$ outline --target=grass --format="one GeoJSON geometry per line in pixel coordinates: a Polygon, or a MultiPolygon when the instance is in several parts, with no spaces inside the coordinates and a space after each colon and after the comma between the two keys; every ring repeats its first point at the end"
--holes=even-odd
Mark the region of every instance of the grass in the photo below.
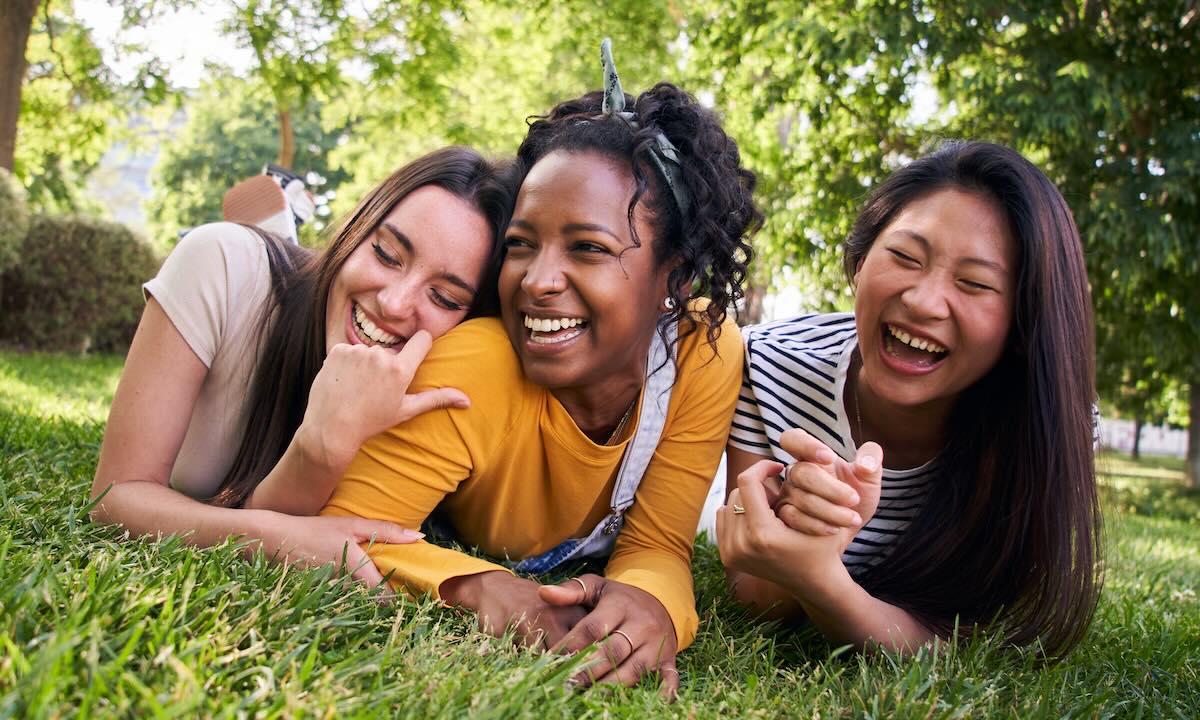
{"type": "Polygon", "coordinates": [[[0,717],[461,717],[762,717],[974,718],[979,717],[1195,717],[1200,704],[1200,496],[1183,488],[1177,466],[1151,459],[1137,464],[1109,454],[1101,458],[1107,519],[1108,575],[1101,608],[1083,644],[1064,662],[1046,666],[1024,653],[1003,650],[990,640],[943,645],[906,660],[843,652],[813,635],[754,624],[724,598],[718,557],[709,546],[699,547],[695,569],[702,626],[696,644],[679,658],[683,687],[677,704],[665,705],[648,684],[628,690],[573,692],[566,687],[572,661],[532,654],[474,632],[472,618],[425,601],[380,606],[368,594],[321,571],[299,571],[241,560],[233,544],[199,551],[176,542],[131,541],[86,521],[86,501],[107,409],[120,369],[120,359],[0,354],[0,717]]]}

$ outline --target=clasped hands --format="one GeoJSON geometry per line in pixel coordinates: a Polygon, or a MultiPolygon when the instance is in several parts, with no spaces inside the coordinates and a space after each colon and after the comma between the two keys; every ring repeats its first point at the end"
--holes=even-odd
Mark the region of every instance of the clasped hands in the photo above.
{"type": "Polygon", "coordinates": [[[720,556],[727,569],[762,578],[801,593],[841,567],[841,555],[876,510],[880,498],[883,452],[877,443],[864,443],[853,462],[846,462],[825,445],[801,429],[791,429],[781,436],[781,447],[797,460],[789,466],[770,460],[759,461],[737,476],[737,487],[717,514],[717,533],[720,556]]]}
{"type": "Polygon", "coordinates": [[[442,584],[441,593],[445,601],[477,611],[481,631],[498,636],[511,629],[518,641],[527,646],[573,655],[595,644],[596,649],[588,659],[583,670],[571,680],[583,688],[596,683],[613,683],[632,686],[651,673],[659,674],[664,695],[673,698],[678,688],[678,673],[675,667],[676,637],[673,622],[660,601],[644,590],[594,574],[581,575],[556,585],[543,585],[499,570],[453,579],[442,584]]]}

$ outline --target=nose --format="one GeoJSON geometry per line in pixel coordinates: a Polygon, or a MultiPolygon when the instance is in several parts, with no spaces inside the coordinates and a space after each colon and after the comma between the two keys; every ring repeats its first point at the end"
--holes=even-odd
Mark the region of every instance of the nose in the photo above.
{"type": "Polygon", "coordinates": [[[382,287],[376,294],[380,312],[386,320],[401,321],[409,319],[416,311],[418,305],[420,292],[420,283],[409,274],[404,277],[396,279],[382,287]]]}
{"type": "Polygon", "coordinates": [[[948,318],[950,313],[948,295],[954,280],[940,274],[924,275],[901,294],[901,300],[905,307],[916,316],[922,319],[933,320],[939,320],[948,318]]]}
{"type": "Polygon", "coordinates": [[[525,294],[534,299],[548,297],[563,291],[567,287],[561,260],[555,252],[541,251],[527,265],[521,281],[521,288],[525,294]]]}

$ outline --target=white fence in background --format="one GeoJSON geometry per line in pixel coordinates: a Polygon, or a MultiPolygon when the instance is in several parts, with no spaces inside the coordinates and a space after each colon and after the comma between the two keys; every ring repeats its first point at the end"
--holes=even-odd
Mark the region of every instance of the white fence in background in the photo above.
{"type": "MultiPolygon", "coordinates": [[[[1145,454],[1181,457],[1186,456],[1187,440],[1187,431],[1163,426],[1153,426],[1147,425],[1142,427],[1141,434],[1140,451],[1145,454]]],[[[1127,419],[1112,419],[1101,417],[1100,422],[1100,447],[1131,453],[1134,442],[1135,422],[1127,419]]]]}

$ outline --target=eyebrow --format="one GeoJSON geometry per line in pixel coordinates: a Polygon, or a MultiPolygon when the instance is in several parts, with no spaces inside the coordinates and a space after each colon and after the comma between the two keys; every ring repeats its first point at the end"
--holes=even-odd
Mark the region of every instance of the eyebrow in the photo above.
{"type": "MultiPolygon", "coordinates": [[[[403,248],[410,255],[415,255],[416,251],[410,239],[398,228],[394,225],[385,221],[381,225],[403,248]]],[[[457,275],[452,273],[443,272],[441,277],[448,282],[474,295],[477,291],[475,287],[457,275]]]]}
{"type": "MultiPolygon", "coordinates": [[[[997,262],[976,257],[968,257],[960,260],[960,264],[965,264],[987,268],[1003,274],[1007,272],[1006,266],[997,262]]],[[[931,243],[921,234],[911,230],[901,228],[891,231],[893,232],[907,236],[919,242],[928,253],[931,247],[931,243]]]]}
{"type": "MultiPolygon", "coordinates": [[[[562,233],[583,232],[598,232],[609,235],[618,242],[624,244],[624,241],[613,231],[605,225],[592,223],[569,223],[562,226],[562,233]]],[[[514,219],[510,221],[510,225],[516,227],[532,232],[536,233],[537,229],[532,223],[522,219],[514,219]]]]}

